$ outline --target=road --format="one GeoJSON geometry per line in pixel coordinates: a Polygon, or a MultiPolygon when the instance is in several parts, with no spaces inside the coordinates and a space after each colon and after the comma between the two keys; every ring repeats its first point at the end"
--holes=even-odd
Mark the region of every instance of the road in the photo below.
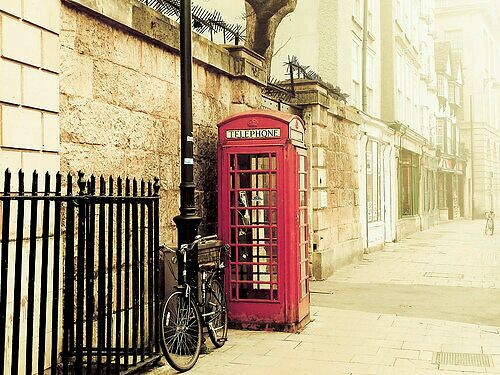
{"type": "MultiPolygon", "coordinates": [[[[426,231],[417,233],[397,243],[387,245],[383,251],[366,254],[361,262],[339,269],[330,279],[312,283],[311,310],[312,322],[299,334],[240,331],[231,331],[229,340],[224,347],[202,357],[192,374],[339,374],[343,375],[384,374],[500,374],[500,233],[490,238],[483,234],[481,221],[458,221],[441,225],[426,231]]],[[[171,372],[167,367],[154,371],[165,375],[171,372]]]]}

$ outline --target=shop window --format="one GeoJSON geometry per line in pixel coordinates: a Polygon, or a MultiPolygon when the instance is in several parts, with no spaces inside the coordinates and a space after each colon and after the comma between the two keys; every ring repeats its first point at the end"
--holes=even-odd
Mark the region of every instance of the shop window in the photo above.
{"type": "Polygon", "coordinates": [[[418,211],[419,183],[418,167],[419,165],[418,155],[409,151],[401,150],[400,153],[400,160],[399,164],[400,182],[399,190],[400,196],[400,217],[417,215],[418,211]]]}

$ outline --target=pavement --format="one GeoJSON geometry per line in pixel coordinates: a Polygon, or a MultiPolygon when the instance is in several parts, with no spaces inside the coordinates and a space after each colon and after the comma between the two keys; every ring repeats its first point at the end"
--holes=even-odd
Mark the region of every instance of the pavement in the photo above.
{"type": "MultiPolygon", "coordinates": [[[[500,233],[488,238],[483,231],[484,221],[460,221],[442,224],[427,231],[417,233],[399,242],[388,244],[383,251],[366,254],[361,262],[340,269],[328,280],[311,283],[311,321],[300,334],[230,330],[228,342],[221,348],[201,357],[191,374],[333,374],[348,375],[381,374],[500,374],[500,233]]],[[[165,366],[154,370],[155,375],[176,373],[165,366]]]]}

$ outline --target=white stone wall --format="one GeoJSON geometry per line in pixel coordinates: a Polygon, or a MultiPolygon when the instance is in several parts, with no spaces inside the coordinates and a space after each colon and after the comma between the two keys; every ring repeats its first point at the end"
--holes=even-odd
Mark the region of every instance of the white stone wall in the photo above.
{"type": "Polygon", "coordinates": [[[46,171],[56,172],[59,168],[59,125],[58,121],[59,103],[59,32],[60,28],[59,15],[60,0],[1,0],[0,5],[0,88],[0,169],[1,173],[0,181],[3,185],[3,171],[8,167],[14,172],[21,168],[30,174],[35,168],[40,174],[46,171]]]}

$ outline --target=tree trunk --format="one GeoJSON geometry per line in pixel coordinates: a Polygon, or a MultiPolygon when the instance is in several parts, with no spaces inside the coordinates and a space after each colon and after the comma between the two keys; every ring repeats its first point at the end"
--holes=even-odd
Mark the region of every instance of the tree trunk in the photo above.
{"type": "Polygon", "coordinates": [[[274,41],[277,29],[280,23],[287,15],[295,10],[297,4],[297,0],[246,0],[246,12],[247,16],[246,35],[246,47],[265,57],[265,67],[268,77],[270,76],[271,61],[273,56],[274,46],[274,41]]]}

